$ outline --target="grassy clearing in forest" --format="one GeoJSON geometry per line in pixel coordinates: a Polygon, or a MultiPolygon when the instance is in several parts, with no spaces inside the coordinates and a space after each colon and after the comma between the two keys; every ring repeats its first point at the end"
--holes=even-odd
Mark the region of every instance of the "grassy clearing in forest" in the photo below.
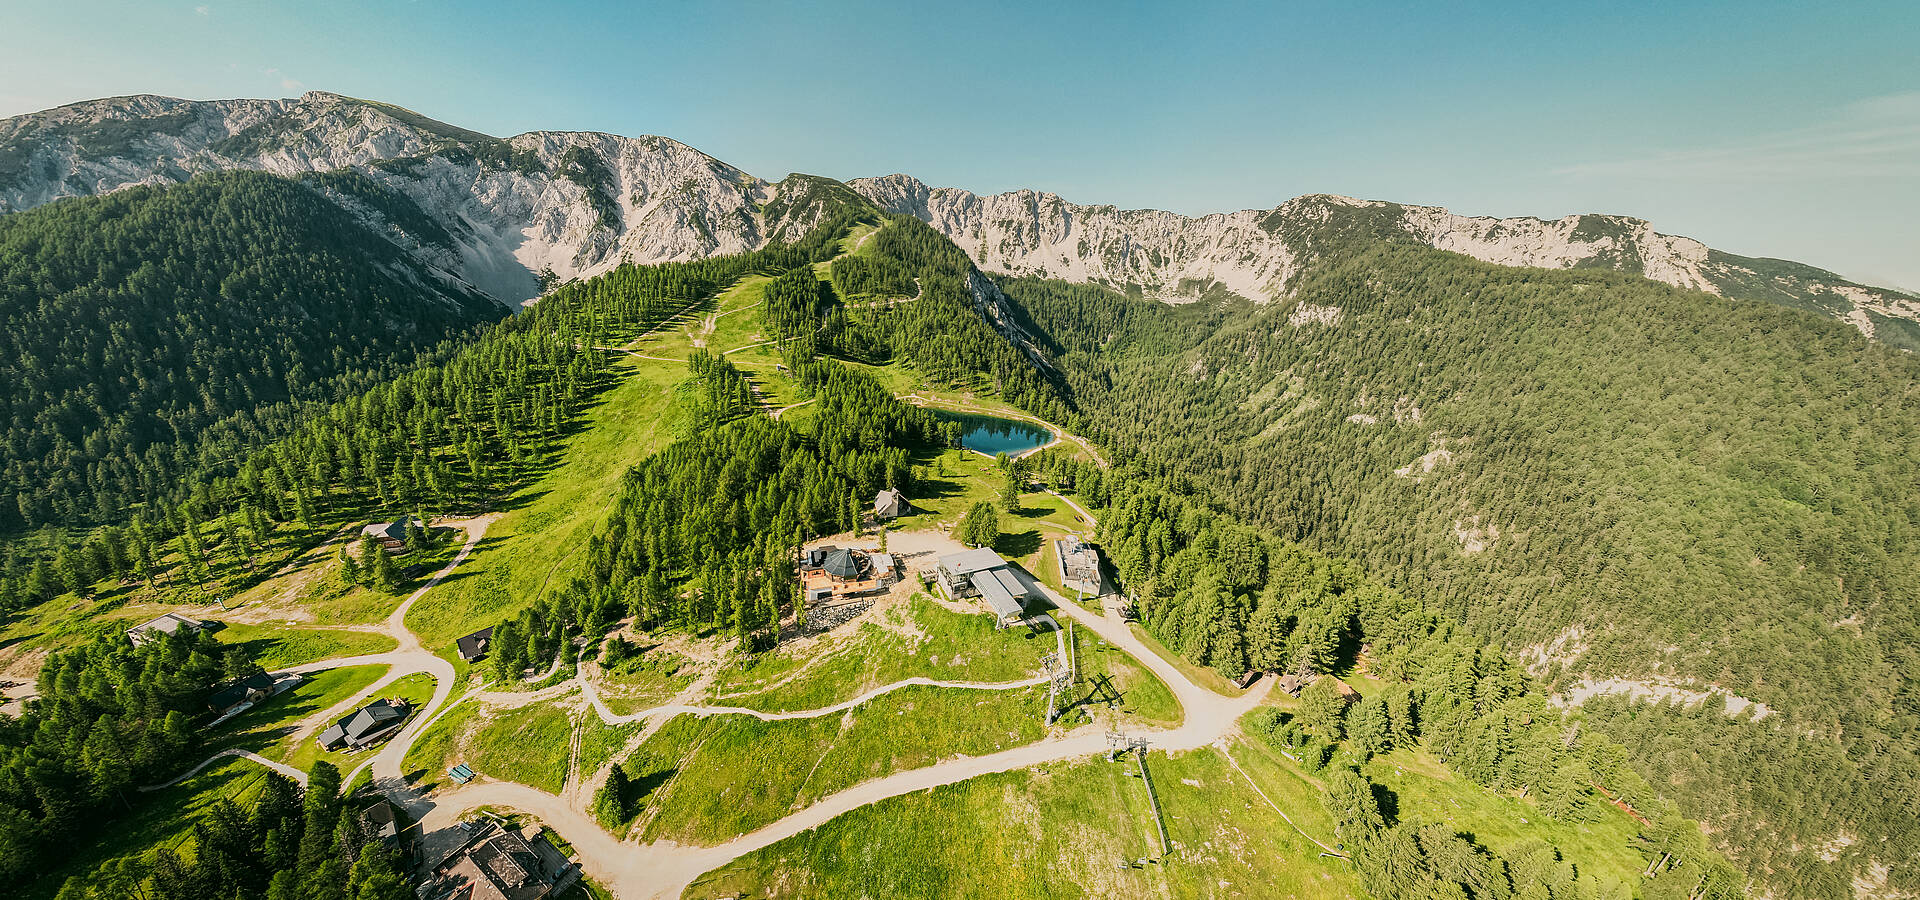
{"type": "Polygon", "coordinates": [[[743,857],[700,878],[683,896],[691,899],[748,896],[759,898],[928,896],[1006,900],[1073,897],[1189,897],[1335,898],[1364,896],[1346,863],[1318,857],[1319,848],[1275,820],[1273,810],[1210,748],[1173,757],[1152,753],[1148,764],[1175,848],[1171,864],[1120,869],[1118,863],[1159,855],[1159,841],[1142,783],[1124,773],[1133,765],[1094,758],[996,774],[894,798],[844,814],[819,827],[743,857]]]}
{"type": "Polygon", "coordinates": [[[1632,847],[1640,827],[1626,812],[1598,800],[1588,808],[1589,821],[1561,822],[1546,816],[1531,801],[1507,794],[1496,793],[1457,775],[1423,749],[1400,750],[1374,758],[1362,769],[1369,779],[1393,792],[1401,820],[1425,823],[1440,823],[1473,835],[1477,842],[1498,853],[1531,838],[1551,844],[1583,873],[1633,888],[1647,863],[1632,847]]]}
{"type": "Polygon", "coordinates": [[[285,739],[298,723],[356,695],[384,675],[388,667],[376,665],[332,668],[313,674],[300,684],[240,714],[221,727],[221,736],[209,742],[208,752],[231,747],[238,747],[273,757],[277,754],[269,749],[285,739]]]}
{"type": "Polygon", "coordinates": [[[268,626],[234,623],[215,633],[221,643],[240,647],[248,652],[254,661],[270,671],[333,658],[381,653],[397,649],[398,641],[385,634],[342,629],[268,626]]]}
{"type": "Polygon", "coordinates": [[[547,702],[470,717],[453,744],[460,761],[486,777],[524,784],[557,794],[563,789],[568,772],[573,722],[568,711],[547,702]]]}
{"type": "Polygon", "coordinates": [[[1005,479],[996,461],[973,451],[950,449],[936,453],[921,453],[914,458],[920,478],[909,493],[915,512],[896,521],[895,528],[951,530],[977,502],[992,502],[1000,511],[1001,538],[994,544],[997,552],[1036,573],[1040,572],[1044,545],[1068,532],[1089,532],[1092,526],[1057,497],[1041,492],[1020,493],[1018,507],[1006,510],[999,497],[1005,479]]]}
{"type": "Polygon", "coordinates": [[[743,715],[675,718],[645,742],[629,761],[628,774],[640,784],[646,838],[709,844],[758,828],[839,790],[876,777],[925,766],[956,755],[980,755],[1030,743],[1043,737],[1044,688],[986,691],[914,686],[890,693],[841,715],[766,722],[743,715]]]}
{"type": "Polygon", "coordinates": [[[616,664],[600,666],[594,680],[601,700],[615,715],[626,715],[661,705],[687,687],[696,679],[689,658],[654,645],[637,651],[635,655],[616,664]]]}
{"type": "Polygon", "coordinates": [[[863,622],[852,635],[833,633],[732,662],[715,676],[713,703],[776,712],[816,709],[847,701],[871,689],[914,676],[939,680],[993,682],[1018,681],[1038,675],[1040,656],[1056,646],[1052,634],[1022,629],[996,630],[987,615],[956,613],[917,593],[908,600],[881,611],[879,622],[863,622]]]}
{"type": "Polygon", "coordinates": [[[102,833],[103,839],[89,844],[66,847],[55,857],[41,861],[46,865],[42,877],[22,888],[21,900],[51,900],[68,877],[86,874],[112,858],[149,850],[172,849],[190,858],[192,851],[192,833],[195,822],[219,800],[231,800],[247,811],[270,771],[246,759],[230,759],[214,765],[177,786],[137,796],[129,792],[133,808],[115,817],[112,829],[102,833]]]}
{"type": "Polygon", "coordinates": [[[607,507],[626,471],[678,437],[676,417],[670,413],[676,385],[689,377],[684,361],[698,338],[716,353],[756,341],[761,321],[758,308],[768,276],[746,277],[710,302],[703,303],[627,345],[637,353],[674,360],[652,360],[619,353],[614,370],[619,381],[586,414],[547,472],[504,504],[505,514],[491,525],[476,554],[410,611],[408,624],[429,648],[453,660],[452,640],[475,629],[510,618],[548,592],[563,586],[582,562],[589,537],[605,524],[607,507]],[[714,331],[704,332],[709,319],[714,331]]]}
{"type": "Polygon", "coordinates": [[[582,560],[589,537],[604,524],[609,499],[617,493],[624,472],[672,440],[674,430],[666,413],[675,385],[687,376],[684,364],[623,358],[615,367],[623,379],[586,413],[580,429],[568,440],[553,468],[504,504],[505,514],[491,525],[472,557],[410,610],[407,624],[430,650],[455,659],[452,643],[458,636],[516,615],[550,589],[560,587],[582,560]]]}

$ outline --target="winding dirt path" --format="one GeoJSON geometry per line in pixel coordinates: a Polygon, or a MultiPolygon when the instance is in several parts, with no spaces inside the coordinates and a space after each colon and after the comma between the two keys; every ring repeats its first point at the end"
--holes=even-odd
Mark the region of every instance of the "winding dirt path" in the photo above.
{"type": "Polygon", "coordinates": [[[784,712],[767,712],[744,707],[670,703],[633,713],[622,715],[612,713],[599,696],[591,681],[582,679],[583,694],[596,715],[607,725],[622,725],[659,716],[669,718],[683,714],[701,718],[719,715],[746,715],[766,722],[815,718],[843,713],[886,694],[912,686],[924,686],[955,689],[999,691],[1025,688],[1047,683],[1047,678],[1041,676],[1022,680],[1002,682],[943,681],[921,677],[912,677],[877,687],[846,701],[822,708],[784,712]]]}
{"type": "MultiPolygon", "coordinates": [[[[867,781],[830,795],[767,826],[712,846],[686,846],[666,841],[644,844],[626,842],[602,829],[585,811],[591,793],[574,785],[563,798],[522,784],[484,780],[430,794],[406,783],[402,763],[416,740],[448,710],[455,672],[452,664],[425,649],[404,622],[410,607],[457,568],[481,541],[494,514],[465,521],[469,537],[459,554],[388,616],[382,629],[400,643],[393,652],[321,661],[287,670],[306,673],[352,665],[388,664],[389,671],[357,697],[307,719],[309,726],[335,718],[349,707],[397,679],[424,672],[435,677],[436,691],[400,733],[342,781],[350,787],[361,772],[371,770],[373,786],[420,824],[432,860],[435,841],[445,844],[461,814],[481,806],[514,808],[537,817],[574,847],[583,870],[623,900],[678,897],[697,877],[742,856],[817,827],[849,811],[895,797],[986,775],[1102,753],[1107,747],[1106,735],[1092,728],[1057,734],[1033,743],[981,756],[961,757],[867,781]]],[[[1058,611],[1132,656],[1167,685],[1184,712],[1180,726],[1134,733],[1159,750],[1183,752],[1223,743],[1236,732],[1238,718],[1264,701],[1272,680],[1239,697],[1222,696],[1197,684],[1138,639],[1113,607],[1092,613],[1021,572],[1028,591],[1051,599],[1058,611]]],[[[1010,690],[1045,683],[1044,677],[1010,682],[967,682],[912,678],[875,688],[849,700],[814,710],[772,713],[740,707],[669,703],[629,715],[612,714],[581,665],[567,682],[539,691],[488,695],[483,686],[459,699],[527,701],[580,688],[592,712],[608,725],[647,720],[650,729],[675,716],[748,715],[767,722],[839,714],[893,691],[916,685],[955,689],[1010,690]]],[[[1082,439],[1037,418],[911,395],[917,401],[1033,421],[1084,447],[1102,467],[1107,462],[1082,439]]],[[[235,749],[214,755],[174,782],[184,780],[221,758],[240,756],[285,773],[290,767],[235,749]]],[[[1073,500],[1065,501],[1090,522],[1095,518],[1073,500]]]]}
{"type": "MultiPolygon", "coordinates": [[[[665,842],[630,844],[608,834],[580,810],[559,797],[531,787],[507,782],[474,783],[439,794],[421,824],[429,830],[450,826],[462,812],[482,806],[511,807],[546,821],[579,851],[582,869],[622,899],[678,897],[698,876],[752,852],[817,827],[846,812],[888,799],[985,775],[1102,753],[1107,739],[1098,731],[1080,731],[977,757],[962,757],[864,782],[828,796],[795,813],[745,835],[706,848],[665,842]]],[[[1266,688],[1228,699],[1199,686],[1144,646],[1116,615],[1099,616],[1082,610],[1040,586],[1067,614],[1114,645],[1126,650],[1169,685],[1186,714],[1178,728],[1137,732],[1156,748],[1176,753],[1203,748],[1233,732],[1239,717],[1265,700],[1266,688]]],[[[818,715],[824,711],[770,715],[749,710],[725,710],[770,718],[818,715]]],[[[835,708],[843,710],[871,698],[865,695],[835,708]]],[[[682,711],[697,715],[717,708],[687,707],[682,711]]],[[[641,713],[638,717],[673,708],[669,706],[641,713]]]]}
{"type": "Polygon", "coordinates": [[[241,757],[277,772],[295,781],[304,787],[308,779],[307,773],[289,765],[268,759],[250,751],[239,748],[231,748],[214,754],[203,760],[191,769],[172,780],[162,784],[142,786],[137,789],[142,792],[151,792],[175,786],[193,777],[219,761],[226,758],[241,757]]]}
{"type": "MultiPolygon", "coordinates": [[[[325,710],[308,716],[296,723],[290,741],[296,744],[361,704],[392,683],[409,676],[424,673],[433,677],[437,685],[431,699],[403,730],[381,753],[348,774],[341,784],[351,785],[355,776],[395,747],[404,738],[411,745],[410,733],[417,733],[421,724],[444,703],[453,686],[455,671],[450,662],[426,650],[404,622],[409,609],[424,595],[454,571],[472,553],[497,515],[492,514],[465,520],[448,521],[440,524],[466,529],[467,539],[458,554],[390,613],[379,630],[395,639],[399,648],[385,653],[327,659],[275,671],[275,675],[288,673],[305,675],[348,666],[383,665],[389,669],[378,679],[354,695],[325,710]]],[[[203,761],[191,771],[167,784],[178,783],[220,758],[239,755],[285,772],[279,765],[255,754],[224,749],[203,761]]]]}
{"type": "MultiPolygon", "coordinates": [[[[625,842],[604,831],[573,801],[528,786],[507,782],[480,781],[437,794],[421,820],[427,832],[449,827],[465,812],[484,805],[517,809],[541,819],[576,848],[584,871],[623,900],[677,897],[699,876],[742,856],[817,827],[846,812],[894,797],[990,774],[1103,753],[1107,739],[1100,731],[1080,730],[988,755],[958,758],[864,782],[825,797],[803,809],[752,832],[712,846],[688,846],[666,841],[644,844],[625,842]]],[[[1239,697],[1225,697],[1198,685],[1140,641],[1111,607],[1102,614],[1091,613],[1030,578],[1025,578],[1028,588],[1051,599],[1063,614],[1134,657],[1168,686],[1185,714],[1179,727],[1136,732],[1155,748],[1181,753],[1209,746],[1235,733],[1239,717],[1263,702],[1272,682],[1239,697]]],[[[581,682],[589,703],[604,722],[623,723],[659,716],[736,713],[771,720],[835,714],[910,684],[1002,689],[1039,683],[1043,680],[992,684],[911,679],[879,688],[834,707],[791,713],[766,713],[742,708],[668,704],[627,716],[611,715],[587,681],[581,682]]]]}
{"type": "Polygon", "coordinates": [[[817,401],[811,398],[774,410],[771,414],[772,419],[779,420],[784,413],[793,409],[813,404],[817,401]]]}

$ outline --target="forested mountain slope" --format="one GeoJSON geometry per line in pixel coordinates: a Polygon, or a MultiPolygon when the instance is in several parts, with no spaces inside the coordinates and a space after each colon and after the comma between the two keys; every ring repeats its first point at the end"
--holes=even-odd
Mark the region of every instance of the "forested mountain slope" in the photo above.
{"type": "Polygon", "coordinates": [[[1166,305],[1083,285],[1015,278],[1004,287],[1053,345],[1087,429],[1149,468],[1223,500],[1246,519],[1331,552],[1353,556],[1523,657],[1569,701],[1620,693],[1673,698],[1669,707],[1588,699],[1588,718],[1633,747],[1642,770],[1684,803],[1761,882],[1799,897],[1846,897],[1851,880],[1916,887],[1920,722],[1920,496],[1920,360],[1801,310],[1724,299],[1611,272],[1505,268],[1367,236],[1367,228],[1329,228],[1316,235],[1325,251],[1284,302],[1166,305]]]}
{"type": "Polygon", "coordinates": [[[1854,325],[1865,334],[1908,349],[1920,349],[1920,297],[1851,282],[1833,273],[1797,263],[1744,257],[1715,250],[1693,239],[1656,233],[1648,221],[1615,215],[1570,215],[1558,219],[1467,217],[1436,208],[1324,195],[1300,196],[1272,208],[1188,217],[1158,210],[1121,210],[1112,206],[1072,204],[1053,194],[1025,189],[985,197],[956,188],[933,188],[905,174],[849,182],[888,212],[919,217],[955,241],[987,272],[1095,283],[1162,299],[1185,300],[1224,291],[1255,300],[1292,297],[1298,278],[1321,254],[1315,240],[1327,224],[1362,221],[1380,238],[1451,250],[1500,265],[1612,269],[1740,300],[1757,300],[1816,310],[1854,325]]]}
{"type": "Polygon", "coordinates": [[[206,176],[172,188],[144,187],[98,198],[75,199],[0,218],[0,381],[9,387],[0,394],[0,527],[107,521],[129,505],[168,490],[195,455],[221,457],[232,437],[270,427],[275,403],[333,399],[344,376],[364,380],[392,363],[504,314],[503,308],[463,284],[417,266],[406,246],[444,244],[449,237],[402,197],[386,193],[363,177],[342,173],[291,180],[259,172],[206,176]]]}
{"type": "Polygon", "coordinates": [[[102,194],[139,184],[167,184],[207,172],[244,169],[287,175],[352,169],[416,203],[449,235],[447,242],[416,248],[423,264],[457,274],[503,303],[515,304],[538,295],[547,282],[607,271],[622,262],[684,261],[757,249],[773,241],[796,241],[818,222],[817,180],[769,183],[668,138],[580,132],[531,132],[503,140],[436,121],[397,106],[312,91],[297,99],[193,101],[147,95],[100,99],[0,121],[0,212],[23,210],[58,198],[102,194]]]}

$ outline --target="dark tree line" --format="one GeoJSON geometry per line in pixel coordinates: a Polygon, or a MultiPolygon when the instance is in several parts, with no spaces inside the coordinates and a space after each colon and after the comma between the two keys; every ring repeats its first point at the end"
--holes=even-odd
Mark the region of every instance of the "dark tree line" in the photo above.
{"type": "Polygon", "coordinates": [[[897,358],[911,362],[919,374],[933,381],[964,387],[991,389],[1011,402],[1043,416],[1063,419],[1069,407],[1037,347],[1024,348],[1010,334],[1018,335],[1022,324],[1004,316],[996,300],[999,288],[976,271],[965,253],[928,225],[910,216],[890,217],[872,237],[866,255],[836,259],[832,283],[819,281],[811,272],[793,271],[768,287],[765,318],[769,331],[804,353],[818,353],[878,364],[897,358]],[[866,298],[875,292],[908,295],[916,278],[920,291],[913,301],[894,304],[843,304],[838,295],[866,298]]]}
{"type": "MultiPolygon", "coordinates": [[[[392,367],[301,394],[336,402],[265,405],[234,413],[194,439],[177,441],[170,463],[131,486],[116,483],[107,492],[125,524],[91,530],[51,529],[0,545],[0,612],[45,600],[65,590],[85,592],[100,578],[138,579],[209,601],[244,587],[260,571],[254,560],[294,553],[331,524],[419,509],[466,509],[483,505],[537,471],[594,395],[608,384],[608,353],[594,348],[625,340],[754,272],[777,274],[833,257],[848,226],[871,212],[841,208],[800,239],[743,255],[645,267],[628,265],[554,290],[529,311],[490,326],[467,343],[438,345],[407,368],[392,367]],[[124,544],[132,561],[126,566],[102,565],[101,542],[124,544]]],[[[346,174],[311,178],[314,190],[267,176],[191,182],[218,211],[229,180],[276,197],[289,190],[324,206],[305,218],[329,228],[341,212],[314,193],[343,194],[380,211],[390,222],[426,230],[407,213],[407,201],[346,174]]],[[[380,269],[392,245],[384,243],[351,260],[327,258],[331,269],[364,273],[380,269]]],[[[279,309],[299,306],[254,285],[219,309],[257,303],[279,309]]],[[[295,250],[319,239],[300,231],[296,223],[279,225],[295,250]]],[[[270,215],[232,212],[250,227],[275,233],[270,215]]],[[[99,199],[120,201],[173,194],[129,191],[99,199]]],[[[69,205],[52,203],[30,213],[53,215],[69,205]]],[[[328,346],[332,338],[316,336],[301,349],[328,346]]],[[[251,246],[235,237],[229,255],[251,246]]],[[[440,232],[419,235],[429,244],[446,236],[440,232]]],[[[128,330],[109,316],[111,330],[128,330]]],[[[341,347],[366,343],[340,338],[341,347]]]]}
{"type": "MultiPolygon", "coordinates": [[[[432,356],[336,403],[295,408],[282,435],[195,467],[158,499],[138,509],[127,524],[6,547],[0,592],[12,608],[114,576],[164,582],[206,579],[217,569],[244,569],[266,546],[324,532],[330,525],[419,509],[473,508],[487,503],[537,471],[610,376],[607,346],[620,342],[755,271],[786,271],[832,255],[838,234],[819,232],[796,245],[778,245],[744,256],[650,267],[623,266],[601,277],[560,287],[528,312],[495,325],[453,352],[432,356]]],[[[38,700],[23,719],[0,722],[0,878],[19,879],[46,848],[108,825],[126,787],[165,779],[193,756],[199,736],[188,726],[202,694],[225,670],[209,639],[178,638],[135,651],[117,634],[47,665],[38,700]]],[[[216,843],[233,848],[234,859],[153,860],[125,870],[167,896],[258,896],[238,839],[225,836],[231,815],[214,827],[216,843]]],[[[546,658],[599,607],[579,601],[601,596],[578,584],[505,629],[506,654],[512,654],[514,628],[523,626],[520,653],[546,658]]],[[[339,853],[324,879],[302,863],[293,885],[265,884],[268,900],[339,896],[324,884],[339,884],[354,897],[384,897],[376,868],[363,871],[351,853],[339,853]]],[[[927,414],[881,411],[868,422],[830,431],[819,447],[845,441],[880,446],[867,431],[927,414]]],[[[902,456],[846,452],[848,479],[905,467],[902,456]]],[[[363,549],[358,574],[377,586],[394,575],[379,571],[387,554],[363,549]]],[[[301,840],[329,849],[337,828],[330,820],[301,840]]],[[[817,372],[805,380],[822,388],[848,381],[817,372]]],[[[738,425],[701,429],[710,436],[734,432],[738,425]]],[[[794,360],[803,371],[819,364],[794,360]]]]}
{"type": "Polygon", "coordinates": [[[182,632],[157,637],[137,647],[118,634],[49,657],[38,678],[38,694],[18,719],[0,716],[0,885],[27,883],[40,873],[40,861],[75,842],[92,839],[134,807],[138,786],[167,780],[193,761],[203,738],[195,723],[205,715],[204,696],[223,679],[258,671],[242,650],[223,646],[205,632],[182,632]]]}
{"type": "Polygon", "coordinates": [[[1510,657],[1400,594],[1366,577],[1358,568],[1239,525],[1231,516],[1168,492],[1145,478],[1120,478],[1101,521],[1101,538],[1122,581],[1135,593],[1140,618],[1162,641],[1193,660],[1235,675],[1249,668],[1321,676],[1362,664],[1388,687],[1350,703],[1331,676],[1318,678],[1302,693],[1299,711],[1291,717],[1270,708],[1252,721],[1256,731],[1312,770],[1329,770],[1329,798],[1368,889],[1383,898],[1457,897],[1434,883],[1464,886],[1468,897],[1581,896],[1556,859],[1534,859],[1526,871],[1549,879],[1543,896],[1510,875],[1509,866],[1443,828],[1388,827],[1370,789],[1352,788],[1359,763],[1397,747],[1423,746],[1459,774],[1489,789],[1528,794],[1545,816],[1573,822],[1590,818],[1599,806],[1619,801],[1651,820],[1643,840],[1669,841],[1692,833],[1693,845],[1671,845],[1666,869],[1695,887],[1711,884],[1715,892],[1690,896],[1738,897],[1744,880],[1701,843],[1698,830],[1635,771],[1625,747],[1551,708],[1536,684],[1510,657]]]}
{"type": "Polygon", "coordinates": [[[57,900],[121,900],[132,896],[152,900],[407,900],[414,895],[397,849],[384,846],[361,814],[365,803],[340,797],[341,777],[331,762],[316,762],[304,788],[276,772],[265,771],[253,776],[261,783],[248,808],[223,797],[200,816],[191,829],[191,854],[170,847],[110,861],[88,875],[71,877],[57,895],[57,900]]]}
{"type": "Polygon", "coordinates": [[[418,509],[470,509],[483,505],[539,471],[586,405],[609,383],[609,353],[595,348],[644,329],[714,293],[760,265],[795,254],[782,246],[760,255],[648,267],[622,267],[597,278],[559,288],[526,313],[497,324],[451,355],[433,356],[337,403],[300,408],[280,438],[196,468],[156,500],[136,510],[125,528],[109,526],[81,535],[15,543],[0,555],[0,602],[11,608],[42,601],[64,590],[82,590],[104,576],[137,577],[150,582],[199,586],[210,599],[255,573],[254,557],[272,551],[287,552],[327,524],[391,516],[418,509]],[[62,571],[61,559],[81,562],[62,571]]]}
{"type": "MultiPolygon", "coordinates": [[[[670,626],[727,630],[750,651],[770,645],[784,615],[805,616],[796,604],[795,553],[804,538],[857,528],[861,511],[885,487],[911,488],[908,447],[944,446],[954,438],[951,425],[893,398],[877,382],[834,361],[788,354],[788,366],[818,403],[805,431],[758,414],[703,428],[638,465],[628,475],[605,532],[589,544],[590,572],[577,590],[586,609],[623,611],[645,627],[670,626]]],[[[706,378],[722,377],[730,368],[711,368],[706,378]]],[[[619,616],[603,611],[596,615],[603,622],[619,616]]]]}
{"type": "Polygon", "coordinates": [[[877,255],[867,256],[850,255],[835,260],[831,267],[832,284],[841,295],[851,300],[891,299],[910,296],[915,292],[914,271],[894,256],[877,255]]]}
{"type": "Polygon", "coordinates": [[[748,379],[724,357],[702,348],[695,348],[688,359],[688,368],[693,377],[682,385],[688,393],[689,415],[697,428],[712,428],[747,414],[754,409],[754,397],[748,379]]]}

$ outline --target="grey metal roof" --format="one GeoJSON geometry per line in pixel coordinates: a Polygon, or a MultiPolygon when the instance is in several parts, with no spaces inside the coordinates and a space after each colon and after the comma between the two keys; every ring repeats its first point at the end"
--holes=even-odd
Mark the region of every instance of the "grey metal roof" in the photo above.
{"type": "Polygon", "coordinates": [[[1004,569],[997,571],[992,570],[977,572],[971,575],[969,580],[996,614],[1001,617],[1019,616],[1025,611],[1014,594],[1004,582],[1012,577],[1004,569]]]}
{"type": "Polygon", "coordinates": [[[350,739],[357,741],[371,734],[376,733],[405,715],[402,708],[385,700],[381,700],[362,709],[348,720],[343,726],[350,739]]]}
{"type": "Polygon", "coordinates": [[[823,570],[832,577],[849,579],[859,576],[859,562],[850,550],[844,549],[838,549],[826,557],[822,565],[823,570]]]}
{"type": "Polygon", "coordinates": [[[942,557],[939,561],[940,566],[957,575],[969,575],[975,572],[1002,567],[1008,564],[1001,556],[990,548],[976,548],[942,557]]]}
{"type": "Polygon", "coordinates": [[[197,630],[202,627],[202,623],[179,615],[175,613],[168,612],[146,622],[128,629],[127,634],[153,632],[170,634],[182,629],[197,630]]]}
{"type": "Polygon", "coordinates": [[[407,518],[404,517],[395,521],[372,523],[363,527],[361,534],[379,539],[388,539],[398,541],[404,541],[406,537],[406,528],[407,518]]]}

